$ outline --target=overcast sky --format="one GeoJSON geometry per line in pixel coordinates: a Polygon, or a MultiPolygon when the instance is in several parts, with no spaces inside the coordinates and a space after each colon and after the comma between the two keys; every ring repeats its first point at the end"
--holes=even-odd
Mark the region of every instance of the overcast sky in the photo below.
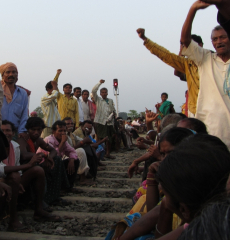
{"type": "MultiPolygon", "coordinates": [[[[101,79],[105,80],[104,87],[109,88],[109,97],[114,99],[112,83],[115,77],[119,82],[119,111],[128,111],[132,109],[143,112],[146,107],[153,110],[156,103],[160,101],[161,92],[167,92],[177,112],[185,101],[184,93],[187,88],[186,84],[173,75],[173,69],[162,62],[148,51],[143,45],[143,41],[137,36],[136,29],[140,27],[145,28],[147,37],[175,53],[179,53],[180,32],[187,13],[193,1],[167,0],[163,1],[149,0],[83,0],[8,0],[1,2],[1,25],[0,64],[11,61],[17,65],[19,73],[19,79],[18,84],[27,88],[32,91],[30,103],[30,112],[40,105],[40,99],[45,93],[45,84],[54,78],[57,69],[61,67],[63,71],[59,79],[59,87],[62,91],[63,84],[70,83],[75,87],[91,90],[94,85],[101,79]]],[[[217,25],[216,16],[217,12],[216,7],[212,6],[205,10],[200,10],[197,14],[193,26],[193,33],[202,36],[205,48],[213,49],[210,39],[211,30],[217,25]]]]}

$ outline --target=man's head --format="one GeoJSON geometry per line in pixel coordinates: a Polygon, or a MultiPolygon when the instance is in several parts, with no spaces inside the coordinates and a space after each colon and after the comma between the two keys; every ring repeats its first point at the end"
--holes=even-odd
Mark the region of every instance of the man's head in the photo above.
{"type": "Polygon", "coordinates": [[[127,119],[126,122],[128,125],[131,125],[131,120],[129,119],[127,119]]]}
{"type": "Polygon", "coordinates": [[[87,133],[86,134],[86,135],[90,135],[92,131],[93,125],[92,121],[88,120],[87,120],[83,122],[82,127],[83,132],[87,133]]]}
{"type": "Polygon", "coordinates": [[[197,42],[200,47],[203,47],[203,42],[201,37],[195,34],[192,34],[191,37],[193,41],[197,42]]]}
{"type": "Polygon", "coordinates": [[[165,102],[168,98],[168,94],[164,92],[164,93],[161,94],[162,103],[163,102],[165,102]]]}
{"type": "Polygon", "coordinates": [[[18,78],[18,71],[16,65],[10,62],[7,63],[0,66],[0,72],[2,76],[2,80],[7,84],[15,84],[17,82],[18,78]]]}
{"type": "Polygon", "coordinates": [[[11,122],[7,120],[3,120],[2,123],[1,129],[3,133],[4,133],[7,138],[8,142],[10,143],[16,131],[15,125],[11,122]]]}
{"type": "Polygon", "coordinates": [[[84,102],[88,101],[89,95],[89,91],[87,90],[83,90],[82,93],[82,97],[83,101],[86,101],[84,102]]]}
{"type": "Polygon", "coordinates": [[[223,27],[219,25],[220,26],[216,26],[212,31],[211,38],[214,49],[215,48],[217,55],[224,55],[229,53],[230,51],[230,42],[228,36],[226,32],[223,28],[223,27]]]}
{"type": "Polygon", "coordinates": [[[45,88],[48,94],[50,95],[51,94],[53,90],[53,87],[50,80],[46,85],[45,88]]]}
{"type": "Polygon", "coordinates": [[[64,121],[66,124],[66,131],[70,133],[72,133],[74,128],[74,124],[72,118],[68,117],[65,118],[61,121],[64,121]]]}
{"type": "Polygon", "coordinates": [[[106,99],[108,94],[108,89],[106,88],[101,88],[100,90],[100,94],[103,99],[106,99]]]}
{"type": "Polygon", "coordinates": [[[25,127],[27,130],[31,139],[33,140],[37,140],[40,136],[44,128],[46,127],[43,120],[41,118],[37,117],[32,117],[28,118],[26,125],[25,126],[25,127]]]}
{"type": "Polygon", "coordinates": [[[73,91],[75,97],[78,98],[81,96],[81,88],[79,87],[75,87],[73,91]]]}
{"type": "Polygon", "coordinates": [[[59,121],[57,121],[52,125],[52,129],[54,137],[60,142],[62,139],[62,135],[66,135],[66,123],[63,121],[57,120],[59,121]]]}
{"type": "Polygon", "coordinates": [[[72,85],[68,83],[67,83],[63,85],[63,88],[64,94],[69,94],[67,95],[71,94],[72,90],[72,85]]]}

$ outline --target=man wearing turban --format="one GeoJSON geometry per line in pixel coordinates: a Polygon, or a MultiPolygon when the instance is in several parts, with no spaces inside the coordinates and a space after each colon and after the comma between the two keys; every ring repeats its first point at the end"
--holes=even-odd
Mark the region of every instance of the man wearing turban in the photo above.
{"type": "Polygon", "coordinates": [[[23,89],[17,86],[16,83],[18,79],[18,71],[16,65],[13,63],[9,62],[0,66],[0,73],[2,77],[1,85],[3,90],[3,103],[1,111],[2,116],[2,120],[7,120],[13,123],[17,129],[17,133],[19,134],[19,137],[25,137],[25,133],[27,130],[25,129],[25,125],[27,121],[28,117],[28,99],[27,92],[23,89]]]}

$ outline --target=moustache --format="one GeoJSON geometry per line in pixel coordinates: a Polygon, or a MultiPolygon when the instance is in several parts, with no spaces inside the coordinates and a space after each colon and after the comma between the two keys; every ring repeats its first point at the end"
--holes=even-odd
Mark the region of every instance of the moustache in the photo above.
{"type": "Polygon", "coordinates": [[[11,76],[7,78],[9,79],[8,80],[12,79],[15,80],[15,77],[11,76]]]}

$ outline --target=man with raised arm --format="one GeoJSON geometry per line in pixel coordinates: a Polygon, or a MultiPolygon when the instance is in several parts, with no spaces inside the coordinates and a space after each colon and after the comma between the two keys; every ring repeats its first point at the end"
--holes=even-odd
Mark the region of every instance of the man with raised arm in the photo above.
{"type": "Polygon", "coordinates": [[[203,49],[191,39],[191,33],[192,25],[195,15],[198,10],[207,8],[209,4],[197,0],[191,7],[189,11],[182,29],[181,37],[181,41],[184,46],[182,54],[194,61],[198,68],[200,83],[200,88],[197,103],[197,107],[196,118],[204,122],[208,129],[209,134],[219,137],[230,149],[230,137],[228,131],[230,124],[230,70],[230,41],[226,32],[221,26],[218,26],[213,29],[211,35],[211,41],[217,53],[213,53],[209,50],[203,49]]]}
{"type": "Polygon", "coordinates": [[[2,85],[4,97],[3,98],[3,103],[1,111],[2,116],[2,120],[7,120],[11,122],[15,125],[16,129],[15,138],[20,137],[26,137],[26,127],[25,129],[26,122],[28,118],[28,97],[26,91],[20,87],[17,86],[16,83],[18,80],[18,71],[16,65],[13,63],[9,62],[0,66],[0,71],[2,78],[1,85],[2,85]]]}
{"type": "Polygon", "coordinates": [[[46,126],[42,133],[42,138],[44,138],[52,134],[52,130],[51,128],[54,122],[58,121],[56,120],[61,120],[60,115],[57,108],[57,103],[58,89],[57,84],[58,86],[58,78],[62,71],[63,70],[59,69],[58,68],[57,73],[53,81],[49,81],[46,85],[45,87],[47,92],[41,99],[41,106],[44,116],[44,118],[43,119],[46,126]]]}
{"type": "Polygon", "coordinates": [[[107,98],[108,93],[108,89],[106,88],[102,88],[100,89],[100,93],[101,97],[97,96],[97,92],[99,88],[105,81],[106,80],[101,80],[96,84],[92,90],[93,97],[97,107],[97,109],[94,121],[95,123],[95,128],[97,136],[100,140],[101,140],[108,136],[108,140],[106,142],[106,153],[105,157],[108,158],[114,159],[115,157],[110,155],[111,148],[112,138],[115,132],[114,127],[114,119],[113,115],[115,115],[115,109],[114,104],[112,99],[107,98]]]}
{"type": "MultiPolygon", "coordinates": [[[[145,35],[145,29],[140,28],[136,30],[138,34],[141,39],[144,40],[144,46],[153,54],[159,58],[164,62],[175,69],[176,71],[181,73],[184,75],[186,75],[186,79],[189,93],[188,105],[189,115],[190,117],[194,117],[196,112],[196,105],[199,89],[199,80],[198,69],[195,63],[192,61],[184,57],[170,52],[163,47],[152,41],[148,38],[145,35]]],[[[197,38],[197,35],[192,35],[193,40],[199,43],[200,45],[200,39],[203,40],[201,38],[197,38]]],[[[181,50],[182,52],[182,48],[181,46],[181,50]]]]}

